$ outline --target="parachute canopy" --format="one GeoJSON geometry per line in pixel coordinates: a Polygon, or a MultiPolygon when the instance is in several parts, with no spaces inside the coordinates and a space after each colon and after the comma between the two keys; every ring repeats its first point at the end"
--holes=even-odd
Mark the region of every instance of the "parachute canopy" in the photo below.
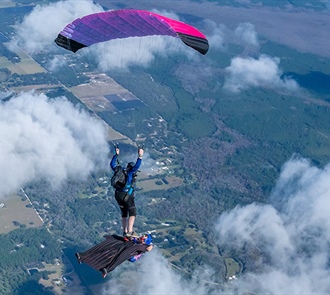
{"type": "Polygon", "coordinates": [[[122,10],[115,10],[91,14],[75,20],[64,28],[55,39],[55,43],[60,46],[71,51],[75,52],[84,47],[90,46],[96,43],[103,42],[115,39],[156,35],[165,35],[175,37],[179,37],[186,45],[191,47],[204,55],[207,53],[209,46],[208,41],[203,33],[191,26],[182,22],[159,15],[155,13],[143,10],[124,9],[122,10]]]}

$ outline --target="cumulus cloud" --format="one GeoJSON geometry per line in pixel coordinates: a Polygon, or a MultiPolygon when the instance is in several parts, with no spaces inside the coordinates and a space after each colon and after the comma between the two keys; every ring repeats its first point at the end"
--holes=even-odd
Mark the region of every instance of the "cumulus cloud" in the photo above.
{"type": "Polygon", "coordinates": [[[156,56],[171,57],[172,54],[179,53],[187,55],[192,54],[193,50],[184,45],[179,39],[165,36],[148,36],[144,37],[135,37],[124,39],[118,39],[107,42],[96,44],[89,48],[84,49],[85,53],[90,54],[94,57],[101,71],[114,70],[116,69],[127,70],[132,66],[137,66],[148,67],[151,62],[155,60],[156,56]]]}
{"type": "MultiPolygon", "coordinates": [[[[195,55],[195,51],[189,47],[186,46],[179,38],[175,38],[168,36],[146,36],[144,37],[136,37],[112,40],[107,42],[96,44],[90,48],[84,49],[86,54],[91,54],[95,59],[98,65],[98,68],[103,71],[120,70],[128,71],[130,67],[135,66],[149,67],[158,55],[159,56],[170,58],[175,54],[183,54],[189,58],[195,55]]],[[[172,12],[164,11],[159,11],[154,9],[153,12],[173,19],[180,20],[178,16],[172,12]]]]}
{"type": "Polygon", "coordinates": [[[220,217],[217,227],[220,236],[219,241],[226,243],[234,243],[240,248],[245,242],[257,248],[269,258],[263,261],[263,271],[258,273],[248,272],[236,281],[237,285],[241,291],[272,294],[328,294],[330,290],[330,283],[328,279],[330,274],[329,264],[330,254],[329,250],[330,238],[330,185],[329,181],[330,175],[330,165],[322,169],[314,167],[305,159],[294,158],[284,165],[282,172],[270,200],[271,205],[261,205],[253,204],[243,207],[238,207],[220,217]]]}
{"type": "Polygon", "coordinates": [[[93,3],[91,0],[82,0],[78,1],[72,0],[60,1],[46,5],[38,5],[33,9],[31,13],[24,17],[22,23],[16,25],[16,36],[12,43],[17,45],[31,54],[45,50],[51,50],[52,46],[55,50],[55,45],[54,40],[62,29],[70,22],[79,17],[89,14],[103,11],[101,6],[93,3]]]}
{"type": "Polygon", "coordinates": [[[254,46],[259,46],[259,44],[256,31],[255,30],[254,25],[250,23],[241,23],[235,30],[235,34],[238,39],[239,40],[246,44],[254,46]]]}
{"type": "Polygon", "coordinates": [[[54,186],[58,185],[67,178],[76,179],[84,179],[92,171],[98,167],[105,167],[107,159],[108,149],[104,125],[96,119],[91,117],[87,112],[76,109],[70,102],[63,98],[49,100],[44,94],[38,95],[31,92],[23,93],[0,104],[0,141],[1,145],[0,162],[0,198],[15,191],[29,182],[37,180],[44,179],[54,186]]]}
{"type": "Polygon", "coordinates": [[[207,36],[207,38],[209,42],[210,47],[216,49],[224,49],[224,46],[226,38],[226,34],[228,34],[227,30],[224,25],[220,25],[212,21],[206,20],[205,19],[206,30],[208,31],[207,36]]]}
{"type": "Polygon", "coordinates": [[[230,66],[225,69],[227,76],[224,85],[224,89],[236,93],[241,91],[250,87],[267,87],[290,90],[298,90],[298,84],[293,80],[289,78],[281,78],[282,72],[279,67],[280,58],[272,58],[265,55],[262,55],[257,59],[249,57],[248,58],[236,57],[231,60],[230,66]]]}
{"type": "Polygon", "coordinates": [[[103,295],[122,294],[137,294],[152,295],[159,294],[163,295],[182,294],[219,294],[219,289],[215,292],[210,292],[210,288],[206,286],[210,281],[210,274],[206,271],[201,269],[198,271],[199,275],[189,280],[184,279],[178,270],[175,270],[169,266],[167,261],[156,248],[151,252],[146,254],[134,265],[126,265],[127,272],[128,271],[134,271],[134,275],[130,275],[130,279],[128,284],[122,285],[123,279],[122,277],[116,277],[116,269],[112,275],[111,280],[108,285],[105,286],[102,293],[103,295]]]}
{"type": "Polygon", "coordinates": [[[46,67],[49,71],[54,72],[62,66],[66,64],[67,62],[65,56],[59,55],[55,55],[52,59],[47,62],[46,67]]]}

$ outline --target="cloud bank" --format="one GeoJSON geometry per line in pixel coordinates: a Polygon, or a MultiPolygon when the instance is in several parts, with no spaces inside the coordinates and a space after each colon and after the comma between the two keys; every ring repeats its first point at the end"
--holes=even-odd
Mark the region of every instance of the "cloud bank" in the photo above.
{"type": "Polygon", "coordinates": [[[298,84],[294,80],[287,78],[281,78],[282,72],[279,67],[280,58],[272,58],[265,55],[262,55],[257,59],[249,57],[248,58],[236,57],[231,60],[230,66],[225,69],[227,74],[224,85],[224,89],[236,93],[251,87],[262,87],[279,89],[292,91],[298,89],[298,84]]]}
{"type": "Polygon", "coordinates": [[[227,30],[224,25],[220,25],[214,22],[209,20],[205,20],[206,30],[208,31],[207,38],[209,42],[210,49],[219,49],[223,50],[225,46],[226,37],[228,33],[227,30]]]}
{"type": "MultiPolygon", "coordinates": [[[[92,55],[98,64],[98,68],[104,71],[118,70],[129,71],[129,68],[133,66],[149,67],[151,63],[159,56],[170,58],[177,53],[185,55],[189,58],[195,56],[196,52],[191,48],[186,46],[179,38],[175,38],[168,36],[147,36],[143,37],[136,37],[112,40],[107,42],[96,44],[91,47],[84,49],[86,54],[92,55]]],[[[153,8],[152,12],[177,20],[181,20],[175,13],[166,11],[159,11],[153,8]]]]}
{"type": "Polygon", "coordinates": [[[241,23],[235,30],[235,35],[238,39],[239,40],[248,45],[250,45],[258,47],[259,45],[259,43],[256,31],[254,25],[250,23],[241,23]]]}
{"type": "Polygon", "coordinates": [[[120,69],[121,70],[128,71],[130,67],[135,66],[147,67],[150,66],[151,62],[155,60],[156,56],[159,56],[171,58],[171,55],[177,53],[181,53],[189,56],[193,54],[193,49],[189,48],[176,38],[165,36],[148,36],[144,37],[135,37],[124,39],[119,39],[93,45],[92,47],[84,49],[84,54],[89,54],[96,60],[98,67],[101,71],[116,70],[120,69]]]}
{"type": "Polygon", "coordinates": [[[246,243],[260,250],[267,259],[263,258],[263,271],[259,273],[248,272],[237,281],[240,290],[244,291],[267,294],[326,294],[330,292],[329,270],[330,248],[330,185],[329,181],[330,175],[330,166],[320,169],[313,167],[306,159],[292,158],[284,167],[275,189],[270,199],[272,205],[260,205],[254,204],[244,207],[238,207],[220,217],[217,228],[221,241],[234,244],[241,248],[246,243]]]}
{"type": "Polygon", "coordinates": [[[131,294],[136,294],[153,295],[157,294],[161,295],[186,294],[203,294],[215,295],[219,294],[219,286],[217,286],[217,290],[212,292],[208,286],[207,286],[210,281],[210,273],[206,270],[200,269],[198,276],[194,276],[192,279],[188,280],[182,278],[182,273],[170,267],[167,261],[156,247],[156,249],[146,254],[137,262],[134,265],[126,263],[126,276],[129,276],[129,283],[123,284],[123,277],[116,277],[117,271],[116,269],[111,275],[111,279],[107,285],[103,288],[102,295],[131,294]],[[134,273],[127,273],[133,269],[134,273]]]}
{"type": "Polygon", "coordinates": [[[38,5],[33,9],[31,13],[24,17],[23,21],[16,26],[16,38],[11,42],[15,43],[26,51],[31,54],[41,51],[55,49],[56,45],[54,41],[60,31],[69,23],[79,17],[89,14],[103,11],[101,6],[93,3],[91,0],[82,0],[78,1],[72,0],[60,1],[46,5],[38,5]]]}
{"type": "Polygon", "coordinates": [[[85,179],[89,173],[98,167],[105,167],[108,154],[108,147],[105,136],[106,132],[103,124],[84,111],[77,110],[70,102],[63,98],[49,100],[44,94],[38,95],[31,92],[23,93],[0,104],[0,141],[1,145],[0,162],[0,198],[12,193],[29,182],[44,179],[54,186],[58,185],[67,178],[76,179],[85,179]]]}

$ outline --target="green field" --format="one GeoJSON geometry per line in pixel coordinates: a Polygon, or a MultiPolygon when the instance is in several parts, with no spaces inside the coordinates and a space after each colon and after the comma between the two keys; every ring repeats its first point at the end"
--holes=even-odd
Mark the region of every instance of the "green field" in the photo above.
{"type": "Polygon", "coordinates": [[[35,61],[28,55],[18,48],[15,52],[20,59],[20,62],[16,63],[13,63],[3,56],[0,56],[0,68],[6,68],[11,71],[12,75],[14,73],[21,75],[29,74],[44,73],[47,71],[35,61]]]}
{"type": "Polygon", "coordinates": [[[242,270],[238,262],[236,261],[232,258],[224,258],[225,263],[226,267],[226,279],[235,275],[239,274],[242,270]]]}
{"type": "Polygon", "coordinates": [[[41,220],[34,209],[30,207],[31,208],[25,207],[30,204],[26,198],[23,199],[17,195],[11,197],[1,201],[2,204],[4,204],[0,210],[0,234],[7,233],[16,228],[13,222],[15,221],[21,224],[17,226],[35,227],[39,227],[43,224],[41,220]]]}
{"type": "Polygon", "coordinates": [[[0,4],[0,8],[13,7],[15,6],[15,3],[11,1],[1,1],[0,4]]]}

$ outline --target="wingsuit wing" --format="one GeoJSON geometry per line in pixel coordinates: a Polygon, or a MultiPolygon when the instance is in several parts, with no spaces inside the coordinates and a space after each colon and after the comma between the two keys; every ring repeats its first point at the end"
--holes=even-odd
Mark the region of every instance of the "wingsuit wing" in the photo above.
{"type": "Polygon", "coordinates": [[[110,236],[106,236],[106,240],[94,246],[88,250],[84,252],[78,252],[79,262],[85,263],[96,270],[102,271],[103,267],[109,272],[115,269],[119,265],[133,256],[143,253],[147,252],[148,245],[144,244],[138,244],[134,241],[128,241],[122,237],[115,235],[110,236]]]}

